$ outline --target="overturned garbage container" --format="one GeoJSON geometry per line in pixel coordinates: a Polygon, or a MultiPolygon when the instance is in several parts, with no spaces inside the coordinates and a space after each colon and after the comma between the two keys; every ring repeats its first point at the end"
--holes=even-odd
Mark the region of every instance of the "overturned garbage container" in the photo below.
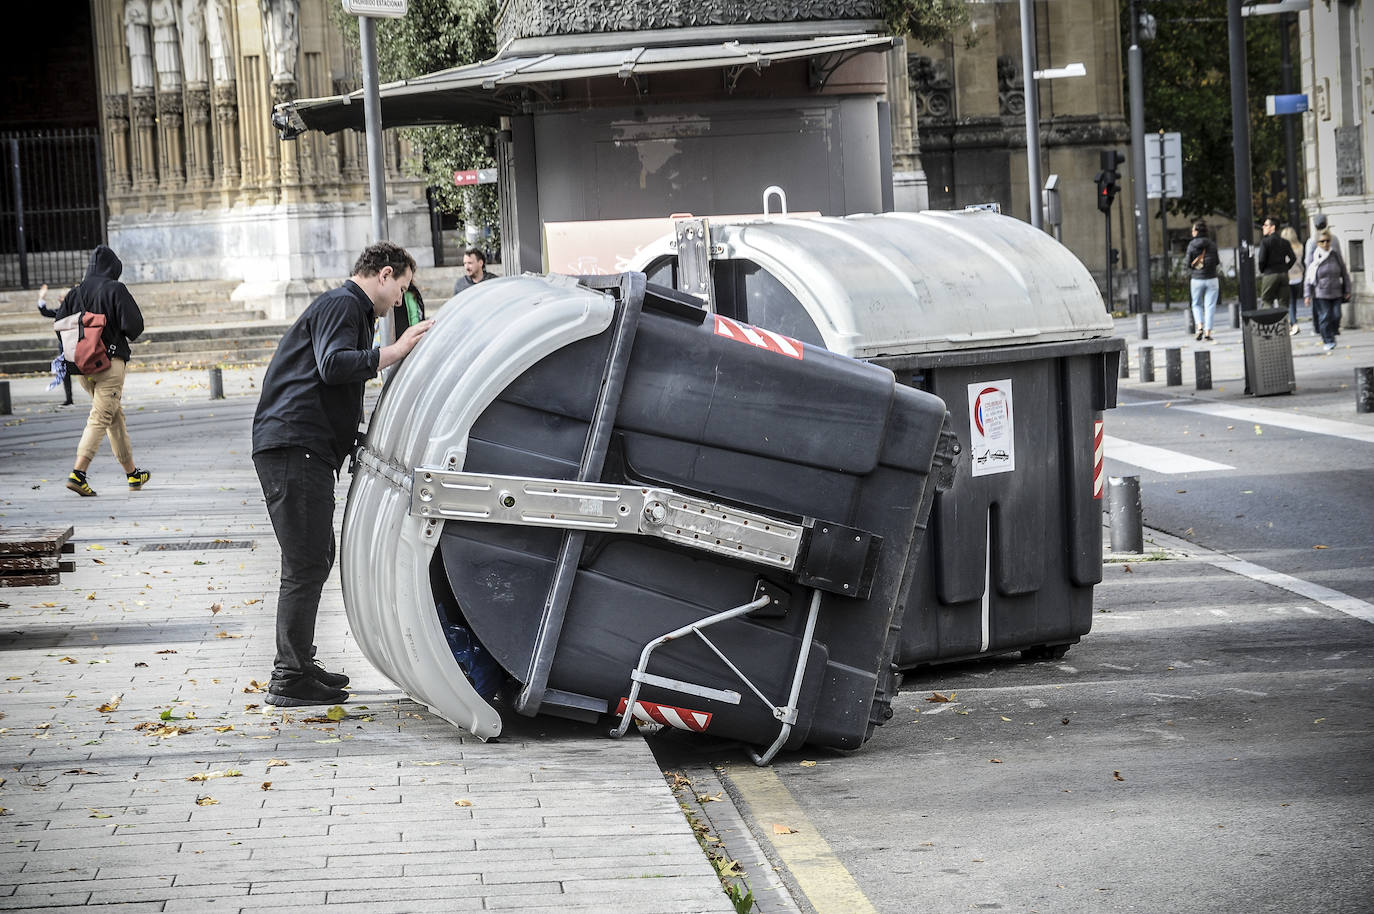
{"type": "Polygon", "coordinates": [[[1288,310],[1281,308],[1241,311],[1244,342],[1245,374],[1250,392],[1257,397],[1292,393],[1296,388],[1288,310]]]}
{"type": "Polygon", "coordinates": [[[654,281],[702,292],[721,318],[753,324],[892,369],[901,382],[943,398],[964,451],[952,488],[937,494],[925,547],[914,563],[896,660],[901,668],[1017,651],[1034,660],[1060,656],[1092,628],[1092,587],[1101,580],[1102,412],[1115,406],[1118,359],[1123,348],[1088,270],[1067,248],[1021,221],[981,211],[902,213],[836,218],[780,218],[733,224],[683,220],[674,236],[647,247],[636,262],[654,281]]]}
{"type": "Polygon", "coordinates": [[[894,640],[890,635],[934,493],[933,466],[949,475],[954,440],[940,399],[897,382],[891,371],[765,330],[731,334],[691,296],[646,285],[642,272],[611,277],[510,277],[485,282],[448,302],[428,335],[387,383],[358,454],[342,530],[341,573],[349,622],[364,655],[407,693],[459,727],[486,739],[502,729],[492,693],[506,683],[498,704],[515,712],[607,721],[620,734],[636,717],[757,745],[756,762],[804,744],[856,749],[886,715],[894,640]]]}

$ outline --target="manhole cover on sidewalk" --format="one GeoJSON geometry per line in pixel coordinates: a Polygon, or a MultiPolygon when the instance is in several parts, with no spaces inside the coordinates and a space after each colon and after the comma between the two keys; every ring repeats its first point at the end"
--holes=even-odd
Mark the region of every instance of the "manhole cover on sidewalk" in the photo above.
{"type": "Polygon", "coordinates": [[[184,551],[246,549],[254,549],[255,541],[235,541],[224,539],[216,539],[205,541],[150,543],[146,543],[139,547],[138,552],[163,551],[184,551]]]}

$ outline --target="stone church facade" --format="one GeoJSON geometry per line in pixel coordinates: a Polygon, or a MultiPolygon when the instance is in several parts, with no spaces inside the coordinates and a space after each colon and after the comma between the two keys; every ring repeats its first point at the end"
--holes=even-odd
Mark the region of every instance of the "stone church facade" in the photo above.
{"type": "MultiPolygon", "coordinates": [[[[284,318],[303,306],[311,292],[302,278],[344,277],[371,233],[363,134],[351,131],[282,143],[270,122],[272,105],[288,99],[349,92],[361,85],[354,51],[346,47],[340,28],[330,17],[331,0],[93,0],[92,9],[110,244],[126,260],[126,279],[136,282],[242,278],[236,297],[284,318]]],[[[422,263],[432,263],[428,209],[422,184],[402,174],[403,143],[389,131],[385,139],[390,236],[411,249],[422,263]]]]}

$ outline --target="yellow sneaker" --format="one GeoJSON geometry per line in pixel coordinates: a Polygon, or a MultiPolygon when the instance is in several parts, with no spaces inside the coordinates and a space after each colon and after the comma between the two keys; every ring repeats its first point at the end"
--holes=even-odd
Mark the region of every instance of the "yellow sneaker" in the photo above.
{"type": "Polygon", "coordinates": [[[150,478],[150,472],[137,468],[132,472],[127,474],[128,487],[132,490],[139,490],[150,478]]]}
{"type": "Polygon", "coordinates": [[[72,471],[67,478],[65,487],[85,497],[96,496],[96,492],[89,484],[84,474],[80,474],[76,471],[72,471]]]}

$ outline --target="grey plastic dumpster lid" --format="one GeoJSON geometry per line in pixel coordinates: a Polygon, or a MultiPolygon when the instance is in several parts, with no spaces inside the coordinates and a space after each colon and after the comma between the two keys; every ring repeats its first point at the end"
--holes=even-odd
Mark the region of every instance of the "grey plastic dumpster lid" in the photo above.
{"type": "MultiPolygon", "coordinates": [[[[775,218],[740,224],[711,224],[712,241],[725,249],[713,258],[752,261],[770,273],[803,304],[831,351],[864,358],[1112,336],[1113,325],[1094,280],[1079,258],[1049,235],[1021,221],[990,212],[929,212],[824,218],[775,218]]],[[[672,251],[667,237],[645,249],[634,268],[642,269],[672,251]]]]}

